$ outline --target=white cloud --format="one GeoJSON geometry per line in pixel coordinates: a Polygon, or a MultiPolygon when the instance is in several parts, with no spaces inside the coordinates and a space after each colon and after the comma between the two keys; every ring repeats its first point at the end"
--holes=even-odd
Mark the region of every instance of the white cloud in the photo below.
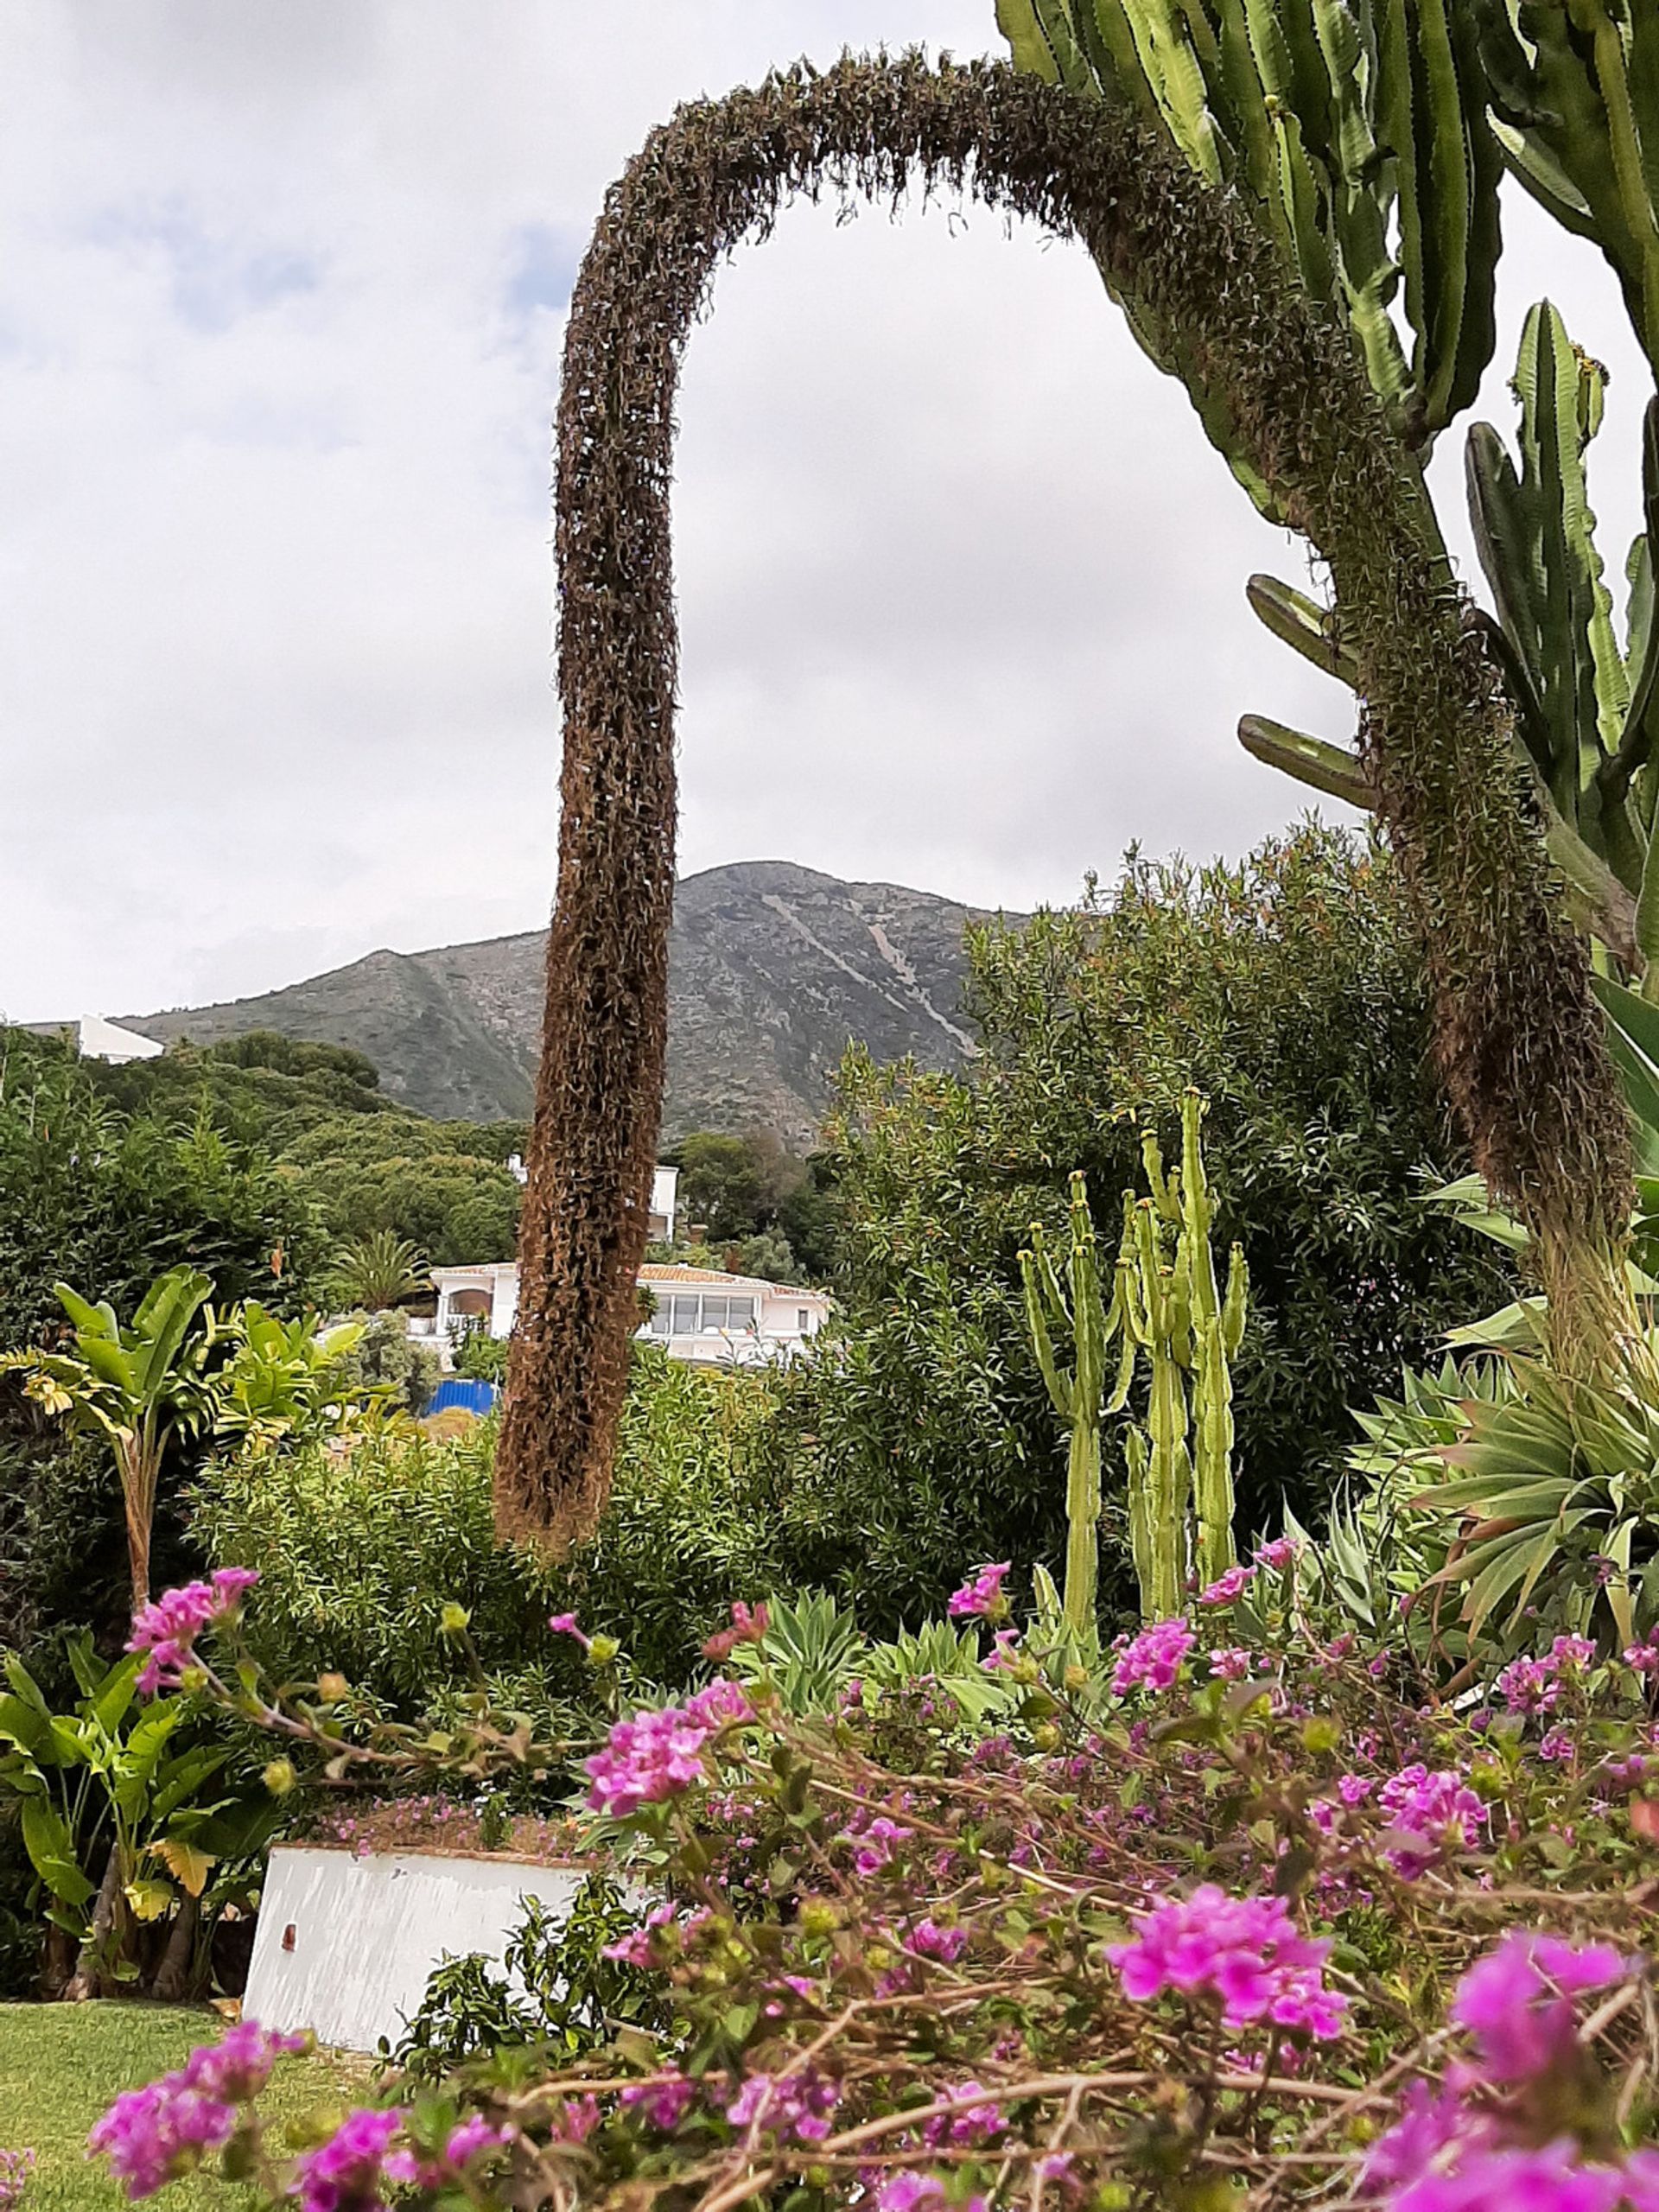
{"type": "MultiPolygon", "coordinates": [[[[534,925],[545,914],[554,870],[556,717],[550,685],[549,438],[563,291],[607,181],[675,101],[880,38],[992,51],[991,0],[636,0],[602,10],[504,0],[41,0],[0,19],[10,113],[0,145],[0,693],[10,863],[0,894],[0,1006],[22,1017],[143,1007],[265,988],[386,942],[409,947],[534,925]]],[[[1247,707],[1344,735],[1350,703],[1256,629],[1241,598],[1251,567],[1301,574],[1300,554],[1257,522],[1172,386],[1140,357],[1084,257],[975,213],[858,220],[803,208],[720,278],[715,313],[689,348],[676,511],[683,634],[683,863],[772,855],[1014,905],[1065,896],[1127,842],[1236,851],[1299,810],[1300,794],[1240,754],[1232,728],[1247,707]]],[[[1613,354],[1624,321],[1595,257],[1529,220],[1504,277],[1510,324],[1547,280],[1592,351],[1613,354]]],[[[1602,478],[1630,477],[1640,375],[1620,356],[1602,478]]],[[[1634,524],[1634,500],[1597,491],[1614,547],[1634,524]]],[[[1436,461],[1443,507],[1458,508],[1455,454],[1436,461]]]]}

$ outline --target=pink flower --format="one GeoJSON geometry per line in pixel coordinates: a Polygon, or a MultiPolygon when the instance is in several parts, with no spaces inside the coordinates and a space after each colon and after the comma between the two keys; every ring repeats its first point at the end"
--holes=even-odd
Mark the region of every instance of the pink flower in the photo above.
{"type": "Polygon", "coordinates": [[[1252,1655],[1247,1649],[1233,1648],[1211,1651],[1208,1656],[1213,1674],[1220,1679],[1230,1681],[1243,1679],[1249,1675],[1252,1663],[1252,1655]]]}
{"type": "Polygon", "coordinates": [[[1126,1643],[1116,1659],[1111,1682],[1112,1694],[1122,1698],[1131,1688],[1143,1685],[1156,1691],[1170,1688],[1177,1679],[1181,1664],[1196,1641],[1193,1630],[1183,1618],[1174,1618],[1152,1624],[1126,1643]]]}
{"type": "Polygon", "coordinates": [[[1008,1610],[1001,1583],[1010,1571],[1011,1562],[1006,1561],[979,1567],[971,1581],[952,1593],[947,1603],[947,1613],[953,1618],[976,1617],[994,1620],[1004,1618],[1008,1610]]]}
{"type": "Polygon", "coordinates": [[[1401,2188],[1426,2174],[1452,2144],[1459,2144],[1465,2150],[1483,2147],[1491,2136],[1491,2122],[1470,2110],[1454,2085],[1433,2091],[1420,2078],[1410,2082],[1403,2098],[1400,2119],[1372,2146],[1363,2169],[1362,2185],[1368,2193],[1401,2188]]]}
{"type": "Polygon", "coordinates": [[[644,1923],[603,1949],[602,1957],[641,1967],[650,1967],[656,1962],[652,1937],[656,1929],[676,1923],[674,1905],[664,1903],[652,1909],[644,1923]]]}
{"type": "Polygon", "coordinates": [[[769,1627],[768,1608],[763,1600],[753,1610],[741,1599],[731,1605],[732,1624],[729,1628],[710,1636],[702,1645],[703,1656],[723,1662],[740,1643],[762,1643],[769,1627]]]}
{"type": "Polygon", "coordinates": [[[967,1942],[967,1931],[960,1927],[941,1927],[931,1917],[925,1917],[916,1924],[910,1935],[908,1948],[923,1955],[935,1958],[945,1963],[953,1963],[961,1955],[967,1942]]]}
{"type": "Polygon", "coordinates": [[[1624,1662],[1640,1673],[1659,1673],[1659,1643],[1646,1642],[1634,1644],[1625,1649],[1623,1654],[1624,1662]]]}
{"type": "Polygon", "coordinates": [[[996,1629],[994,1635],[994,1649],[985,1657],[982,1663],[985,1671],[1009,1671],[1018,1664],[1020,1632],[1011,1626],[996,1629]]]}
{"type": "Polygon", "coordinates": [[[304,2037],[269,2035],[250,2021],[231,2030],[220,2044],[198,2047],[181,2069],[119,2096],[90,2132],[89,2151],[106,2156],[112,2173],[134,2201],[149,2196],[198,2164],[204,2155],[224,2147],[239,2124],[236,2107],[263,2088],[276,2056],[308,2048],[304,2037]]]}
{"type": "Polygon", "coordinates": [[[1281,1572],[1292,1565],[1300,1549],[1300,1545],[1294,1536],[1286,1535],[1259,1546],[1253,1555],[1255,1565],[1259,1568],[1281,1572]]]}
{"type": "Polygon", "coordinates": [[[696,2097],[696,2083],[683,2075],[672,2074],[648,2082],[632,2084],[621,2091],[620,2102],[623,2107],[639,2112],[648,2125],[667,2133],[677,2128],[696,2097]]]}
{"type": "Polygon", "coordinates": [[[1541,2150],[1479,2151],[1461,2161],[1452,2172],[1424,2175],[1388,2202],[1388,2212],[1611,2212],[1625,2196],[1624,2176],[1613,2169],[1580,2166],[1576,2146],[1564,2139],[1541,2150]]]}
{"type": "Polygon", "coordinates": [[[934,2115],[923,2125],[923,2138],[931,2148],[945,2144],[958,2147],[983,2142],[1003,2131],[1007,2124],[1001,2107],[977,2080],[969,2079],[943,2092],[957,2103],[957,2110],[934,2115]],[[974,2101],[969,2104],[958,2101],[969,2097],[974,2101]]]}
{"type": "Polygon", "coordinates": [[[302,2212],[370,2212],[382,2202],[381,2183],[388,2173],[388,2158],[403,2119],[398,2112],[363,2107],[352,2112],[330,2139],[297,2161],[292,2193],[302,2212]]]}
{"type": "Polygon", "coordinates": [[[1408,1878],[1420,1872],[1428,1861],[1446,1851],[1465,1851],[1474,1848],[1488,1815],[1486,1807],[1454,1770],[1431,1772],[1420,1763],[1408,1767],[1382,1784],[1376,1798],[1380,1812],[1391,1827],[1422,1841],[1397,1843],[1382,1854],[1389,1865],[1408,1878]]]}
{"type": "Polygon", "coordinates": [[[840,2085],[832,2077],[805,2072],[775,2077],[759,2073],[747,2078],[725,2112],[733,2126],[745,2130],[756,2126],[781,2140],[820,2142],[830,2133],[830,2120],[840,2100],[840,2085]]]}
{"type": "Polygon", "coordinates": [[[555,1633],[568,1636],[578,1642],[585,1650],[591,1650],[591,1639],[582,1631],[574,1613],[567,1611],[550,1617],[548,1626],[555,1633]]]}
{"type": "Polygon", "coordinates": [[[1630,1969],[1623,1955],[1608,1944],[1573,1945],[1560,1938],[1512,1928],[1496,1948],[1464,1974],[1449,2008],[1450,2018],[1476,2037],[1484,2066],[1494,2080],[1514,2082],[1547,2071],[1573,2044],[1575,2031],[1572,1996],[1620,1980],[1630,1969]]]}
{"type": "Polygon", "coordinates": [[[897,1845],[908,1839],[912,1832],[885,1816],[876,1816],[858,1831],[849,1831],[844,1839],[855,1846],[855,1866],[859,1874],[867,1877],[874,1875],[892,1861],[897,1845]]]}
{"type": "Polygon", "coordinates": [[[0,2212],[11,2212],[22,2203],[26,2186],[35,2164],[35,2152],[31,2149],[0,2150],[0,2212]]]}
{"type": "Polygon", "coordinates": [[[585,1762],[590,1783],[588,1802],[590,1808],[614,1816],[626,1816],[647,1803],[658,1802],[709,1778],[702,1756],[705,1745],[725,1726],[752,1718],[752,1709],[738,1684],[721,1679],[695,1695],[683,1708],[672,1707],[643,1713],[613,1726],[606,1748],[585,1762]]]}
{"type": "Polygon", "coordinates": [[[1255,1568],[1236,1563],[1199,1594],[1198,1601],[1200,1605],[1217,1607],[1230,1605],[1240,1596],[1255,1577],[1255,1568]]]}
{"type": "Polygon", "coordinates": [[[1225,2024],[1235,2027],[1266,2018],[1281,2026],[1304,2031],[1324,2041],[1339,2034],[1347,1999],[1323,1986],[1323,1966],[1332,1945],[1300,1936],[1281,1897],[1230,1898],[1217,1885],[1205,1884],[1185,1898],[1165,1899],[1135,1919],[1133,1940],[1105,1954],[1120,1972],[1125,1993],[1134,2002],[1146,2002],[1168,1989],[1220,1999],[1225,2024]]]}
{"type": "Polygon", "coordinates": [[[1558,1726],[1549,1730],[1539,1744],[1537,1755],[1546,1761],[1558,1763],[1570,1762],[1574,1755],[1576,1745],[1573,1733],[1569,1729],[1558,1726]]]}
{"type": "Polygon", "coordinates": [[[168,1592],[135,1614],[127,1651],[149,1655],[137,1679],[138,1688],[146,1694],[178,1685],[186,1669],[194,1662],[194,1643],[205,1627],[229,1620],[238,1611],[245,1595],[260,1580],[257,1571],[232,1567],[218,1569],[208,1581],[195,1581],[168,1592]]]}

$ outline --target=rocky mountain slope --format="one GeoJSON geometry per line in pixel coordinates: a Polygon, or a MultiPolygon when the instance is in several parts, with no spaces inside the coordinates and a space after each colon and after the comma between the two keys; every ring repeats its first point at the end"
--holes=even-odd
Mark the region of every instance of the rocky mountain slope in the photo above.
{"type": "MultiPolygon", "coordinates": [[[[863,1042],[881,1060],[911,1054],[931,1068],[960,1067],[974,1048],[958,1006],[965,968],[962,938],[973,912],[940,897],[891,885],[847,882],[786,862],[728,864],[681,880],[671,944],[670,1056],[664,1135],[670,1140],[693,1128],[770,1128],[795,1147],[809,1145],[825,1103],[827,1081],[850,1039],[863,1042]]],[[[257,1028],[356,1046],[377,1062],[387,1095],[435,1116],[489,1120],[529,1111],[542,1006],[544,932],[537,931],[410,954],[379,950],[349,965],[266,995],[213,1006],[122,1018],[149,1035],[211,1043],[257,1028]]]]}

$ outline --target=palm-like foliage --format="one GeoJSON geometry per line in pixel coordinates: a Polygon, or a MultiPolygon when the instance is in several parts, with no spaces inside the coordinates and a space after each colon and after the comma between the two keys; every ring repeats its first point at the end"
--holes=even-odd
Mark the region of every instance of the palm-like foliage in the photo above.
{"type": "Polygon", "coordinates": [[[73,1325],[74,1351],[23,1351],[0,1355],[0,1368],[22,1373],[26,1395],[48,1413],[105,1435],[111,1446],[120,1476],[126,1518],[132,1599],[135,1610],[148,1601],[150,1540],[161,1465],[173,1435],[200,1427],[212,1408],[203,1374],[210,1335],[202,1313],[213,1287],[207,1277],[191,1268],[175,1268],[157,1279],[127,1325],[107,1301],[93,1306],[65,1283],[56,1292],[73,1325]]]}
{"type": "Polygon", "coordinates": [[[333,1290],[340,1305],[376,1312],[390,1308],[429,1287],[429,1277],[423,1255],[411,1241],[397,1236],[391,1229],[380,1229],[341,1246],[333,1269],[333,1290]]]}

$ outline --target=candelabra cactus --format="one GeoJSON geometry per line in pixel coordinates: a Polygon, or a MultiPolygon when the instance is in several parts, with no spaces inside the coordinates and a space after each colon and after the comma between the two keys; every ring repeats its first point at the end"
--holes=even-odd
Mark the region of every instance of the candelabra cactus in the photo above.
{"type": "Polygon", "coordinates": [[[1093,1622],[1097,1569],[1103,1420],[1125,1407],[1139,1362],[1149,1370],[1145,1428],[1130,1426],[1125,1443],[1131,1549],[1144,1617],[1162,1618],[1180,1610],[1189,1571],[1210,1582],[1233,1563],[1232,1403],[1230,1363],[1243,1337],[1248,1280],[1241,1248],[1233,1246],[1224,1294],[1218,1283],[1210,1241],[1216,1208],[1200,1154],[1204,1102],[1194,1089],[1183,1096],[1181,1164],[1167,1172],[1154,1132],[1142,1134],[1142,1155],[1150,1196],[1140,1201],[1125,1191],[1122,1235],[1109,1302],[1102,1288],[1096,1234],[1082,1174],[1071,1176],[1067,1249],[1061,1270],[1039,1224],[1020,1259],[1028,1325],[1049,1395],[1068,1428],[1068,1549],[1063,1615],[1068,1627],[1083,1635],[1093,1622]],[[1069,1371],[1056,1357],[1055,1334],[1065,1328],[1075,1347],[1069,1371]],[[1121,1340],[1115,1386],[1104,1395],[1109,1346],[1121,1340]]]}
{"type": "Polygon", "coordinates": [[[1188,1566],[1206,1584],[1234,1563],[1232,1457],[1234,1433],[1230,1363],[1242,1339],[1249,1290],[1242,1249],[1232,1246],[1224,1295],[1218,1284],[1211,1242],[1216,1205],[1201,1157],[1201,1096],[1190,1087],[1183,1095],[1181,1166],[1166,1173],[1155,1132],[1142,1134],[1143,1162],[1150,1194],[1128,1213],[1118,1263],[1116,1299],[1132,1344],[1145,1357],[1149,1370],[1147,1422],[1128,1442],[1131,1540],[1144,1613],[1155,1618],[1179,1610],[1188,1566]]]}
{"type": "Polygon", "coordinates": [[[1109,1307],[1103,1295],[1095,1231],[1083,1173],[1071,1176],[1067,1247],[1061,1274],[1040,1224],[1033,1224],[1031,1247],[1020,1254],[1027,1320],[1038,1361],[1054,1406],[1069,1429],[1067,1494],[1068,1537],[1063,1616],[1069,1630],[1086,1637],[1094,1621],[1098,1567],[1098,1526],[1101,1507],[1101,1433],[1103,1416],[1124,1404],[1133,1371],[1134,1348],[1126,1333],[1117,1385],[1109,1402],[1103,1400],[1107,1352],[1112,1338],[1122,1332],[1122,1313],[1117,1294],[1109,1307]],[[1055,1332],[1068,1331],[1074,1350],[1071,1370],[1062,1369],[1054,1349],[1055,1332]]]}

